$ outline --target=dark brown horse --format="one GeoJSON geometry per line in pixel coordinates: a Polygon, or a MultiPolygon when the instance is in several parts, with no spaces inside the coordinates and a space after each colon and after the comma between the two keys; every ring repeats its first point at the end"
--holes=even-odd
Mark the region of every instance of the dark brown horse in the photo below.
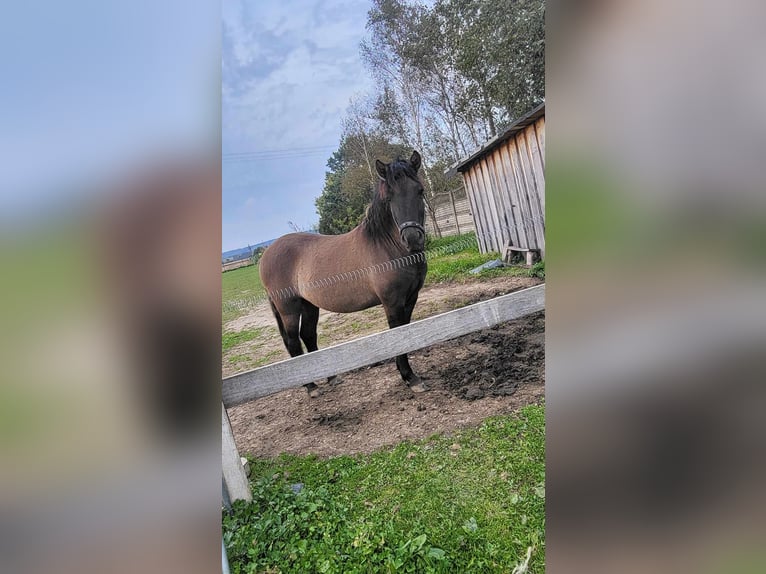
{"type": "MultiPolygon", "coordinates": [[[[334,312],[347,313],[362,310],[379,304],[383,305],[390,328],[408,324],[426,275],[423,189],[417,175],[422,160],[418,152],[414,151],[409,161],[398,159],[388,164],[375,160],[379,181],[371,203],[361,224],[346,234],[331,236],[306,233],[294,233],[279,238],[264,253],[260,262],[260,277],[269,294],[269,300],[286,347],[292,357],[303,354],[301,339],[309,352],[317,350],[317,326],[320,308],[334,312]]],[[[400,375],[414,392],[426,390],[419,376],[410,367],[407,354],[395,358],[400,375]]],[[[319,394],[315,383],[304,385],[312,398],[319,394]]]]}

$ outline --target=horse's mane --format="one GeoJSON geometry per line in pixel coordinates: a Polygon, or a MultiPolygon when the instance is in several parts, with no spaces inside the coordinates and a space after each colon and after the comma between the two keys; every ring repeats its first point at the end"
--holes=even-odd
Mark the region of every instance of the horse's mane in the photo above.
{"type": "Polygon", "coordinates": [[[373,192],[372,202],[367,208],[361,224],[367,235],[374,240],[384,237],[389,230],[393,220],[389,207],[389,190],[398,174],[403,174],[413,179],[417,179],[417,174],[409,163],[397,156],[396,160],[390,163],[386,170],[386,180],[379,179],[378,183],[373,192]]]}

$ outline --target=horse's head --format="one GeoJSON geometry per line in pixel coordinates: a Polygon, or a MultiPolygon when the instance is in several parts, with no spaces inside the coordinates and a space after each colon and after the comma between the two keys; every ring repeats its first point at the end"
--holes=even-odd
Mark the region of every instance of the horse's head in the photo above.
{"type": "Polygon", "coordinates": [[[410,252],[418,252],[423,251],[425,243],[423,187],[417,175],[421,162],[421,156],[417,151],[413,151],[409,161],[398,159],[388,164],[376,159],[376,170],[382,182],[380,189],[381,197],[389,203],[392,216],[397,227],[400,237],[410,252]]]}

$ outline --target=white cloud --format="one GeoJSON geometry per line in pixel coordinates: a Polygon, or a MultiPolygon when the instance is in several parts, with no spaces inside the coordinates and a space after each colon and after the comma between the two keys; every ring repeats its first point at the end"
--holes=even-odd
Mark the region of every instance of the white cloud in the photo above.
{"type": "Polygon", "coordinates": [[[332,0],[311,2],[292,0],[225,1],[223,6],[222,139],[224,153],[319,146],[328,146],[327,156],[292,157],[288,160],[223,163],[223,232],[224,248],[263,241],[290,231],[286,221],[294,221],[300,225],[317,221],[314,203],[324,184],[325,163],[331,149],[339,143],[342,119],[349,100],[354,94],[368,90],[370,84],[359,57],[359,44],[365,33],[367,3],[332,0]]]}
{"type": "Polygon", "coordinates": [[[224,25],[232,46],[231,54],[224,53],[224,67],[229,68],[224,79],[224,146],[231,150],[270,149],[321,144],[336,140],[339,134],[341,118],[351,96],[369,86],[358,55],[358,45],[364,33],[364,11],[347,11],[342,2],[325,2],[322,8],[338,16],[332,19],[321,18],[303,2],[288,2],[248,4],[246,8],[229,5],[224,8],[224,25]]]}

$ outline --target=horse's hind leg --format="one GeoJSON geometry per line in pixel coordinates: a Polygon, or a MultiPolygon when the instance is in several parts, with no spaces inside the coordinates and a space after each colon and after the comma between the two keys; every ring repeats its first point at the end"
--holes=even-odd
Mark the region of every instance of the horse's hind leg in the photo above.
{"type": "Polygon", "coordinates": [[[300,337],[305,345],[308,352],[316,351],[318,349],[317,342],[317,328],[319,316],[319,308],[307,301],[303,299],[301,309],[300,337]]]}
{"type": "MultiPolygon", "coordinates": [[[[305,345],[308,352],[312,352],[318,350],[317,339],[317,328],[319,316],[319,308],[306,300],[303,300],[301,313],[300,337],[305,345]]],[[[309,383],[304,385],[310,396],[315,397],[319,395],[318,386],[314,383],[309,383]]],[[[328,383],[337,377],[333,376],[328,378],[328,383]]]]}
{"type": "MultiPolygon", "coordinates": [[[[300,337],[306,347],[307,353],[318,350],[317,341],[317,328],[319,313],[319,308],[310,303],[304,299],[301,304],[300,337]]],[[[319,396],[320,392],[316,384],[314,382],[303,385],[310,397],[315,398],[319,396]]]]}
{"type": "Polygon", "coordinates": [[[303,349],[300,341],[299,334],[301,303],[301,299],[286,301],[280,301],[279,309],[272,300],[269,300],[273,313],[276,319],[279,330],[286,348],[291,357],[294,357],[303,354],[303,349]]]}
{"type": "Polygon", "coordinates": [[[299,334],[300,314],[281,314],[285,332],[284,340],[287,350],[291,357],[295,357],[303,354],[303,349],[300,341],[299,334]]]}
{"type": "Polygon", "coordinates": [[[269,299],[269,303],[274,316],[276,320],[279,331],[284,343],[286,348],[288,348],[288,340],[287,336],[281,316],[274,303],[272,299],[269,299]]]}

